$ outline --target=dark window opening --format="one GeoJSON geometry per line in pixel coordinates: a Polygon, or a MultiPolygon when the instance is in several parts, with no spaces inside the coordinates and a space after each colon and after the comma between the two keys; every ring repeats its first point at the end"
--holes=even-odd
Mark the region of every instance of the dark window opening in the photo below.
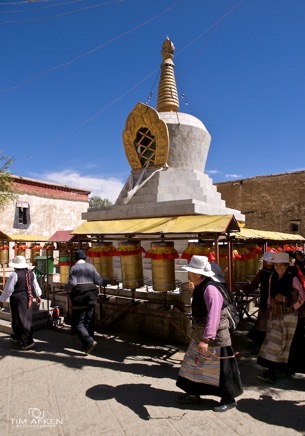
{"type": "Polygon", "coordinates": [[[27,209],[25,208],[19,207],[18,210],[19,220],[19,224],[27,224],[27,215],[26,213],[27,209]]]}
{"type": "Polygon", "coordinates": [[[291,224],[290,222],[290,232],[298,233],[299,231],[299,223],[292,222],[291,224]]]}
{"type": "Polygon", "coordinates": [[[27,229],[30,225],[31,224],[30,219],[30,208],[28,203],[24,202],[25,203],[21,202],[16,204],[15,214],[13,228],[22,229],[27,229]]]}
{"type": "Polygon", "coordinates": [[[142,166],[144,166],[149,161],[151,165],[155,165],[155,159],[156,145],[155,138],[152,134],[148,128],[143,128],[143,127],[138,130],[134,144],[135,148],[137,152],[142,166]]]}

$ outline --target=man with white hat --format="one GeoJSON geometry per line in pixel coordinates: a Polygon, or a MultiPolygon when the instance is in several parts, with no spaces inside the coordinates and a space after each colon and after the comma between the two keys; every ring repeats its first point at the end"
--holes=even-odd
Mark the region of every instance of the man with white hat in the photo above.
{"type": "Polygon", "coordinates": [[[41,289],[37,281],[36,276],[27,263],[25,257],[19,255],[14,258],[13,262],[9,264],[10,267],[15,269],[15,271],[11,273],[5,285],[2,293],[0,297],[0,307],[2,308],[5,301],[10,297],[10,302],[12,321],[12,330],[11,341],[15,344],[20,344],[23,350],[28,350],[34,347],[35,343],[33,339],[32,318],[32,306],[33,298],[36,298],[37,303],[40,303],[40,297],[42,293],[41,289]]]}
{"type": "Polygon", "coordinates": [[[194,255],[187,266],[181,267],[188,272],[189,280],[194,284],[192,303],[192,340],[185,354],[178,376],[176,385],[187,393],[177,398],[177,402],[183,404],[198,403],[201,395],[213,395],[221,398],[220,404],[212,409],[216,412],[224,412],[236,407],[235,398],[243,393],[238,366],[232,346],[227,313],[224,308],[226,303],[216,281],[211,280],[215,275],[206,256],[198,256],[194,255]]]}

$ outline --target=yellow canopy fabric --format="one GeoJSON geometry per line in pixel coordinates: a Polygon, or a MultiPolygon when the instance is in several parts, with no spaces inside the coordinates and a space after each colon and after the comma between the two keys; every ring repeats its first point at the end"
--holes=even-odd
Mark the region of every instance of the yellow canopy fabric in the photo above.
{"type": "Polygon", "coordinates": [[[229,235],[234,237],[237,239],[243,240],[256,239],[274,241],[305,241],[304,237],[300,235],[286,233],[278,232],[267,231],[252,229],[245,228],[241,228],[239,233],[229,235]]]}
{"type": "Polygon", "coordinates": [[[9,236],[12,241],[19,242],[44,242],[48,241],[49,237],[48,236],[38,235],[25,235],[15,234],[13,235],[9,235],[9,236]]]}
{"type": "Polygon", "coordinates": [[[97,221],[89,221],[82,224],[71,233],[75,235],[110,235],[147,234],[145,235],[165,233],[170,234],[187,234],[216,233],[220,234],[230,232],[239,231],[238,223],[233,215],[192,215],[190,216],[162,217],[154,218],[145,218],[97,221]]]}

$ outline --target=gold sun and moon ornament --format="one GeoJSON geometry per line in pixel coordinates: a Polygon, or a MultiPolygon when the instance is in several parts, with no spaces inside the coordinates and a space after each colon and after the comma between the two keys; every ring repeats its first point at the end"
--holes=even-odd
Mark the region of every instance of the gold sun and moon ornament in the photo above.
{"type": "Polygon", "coordinates": [[[166,123],[160,119],[157,111],[151,107],[142,103],[138,103],[128,116],[123,134],[123,140],[125,153],[132,170],[141,170],[149,163],[149,167],[162,167],[167,163],[169,152],[169,140],[168,129],[166,123]]]}

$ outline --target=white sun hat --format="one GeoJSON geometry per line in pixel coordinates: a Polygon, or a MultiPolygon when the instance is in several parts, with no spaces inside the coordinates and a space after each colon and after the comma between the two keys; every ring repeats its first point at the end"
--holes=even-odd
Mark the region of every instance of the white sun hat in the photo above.
{"type": "Polygon", "coordinates": [[[201,256],[193,255],[188,265],[182,267],[184,270],[209,277],[213,277],[215,274],[212,270],[211,265],[206,256],[201,256]]]}
{"type": "Polygon", "coordinates": [[[275,252],[272,257],[270,261],[270,262],[275,263],[282,263],[289,264],[290,260],[289,258],[289,254],[284,252],[275,252]]]}
{"type": "Polygon", "coordinates": [[[9,263],[9,267],[19,269],[32,268],[31,266],[26,263],[26,260],[24,256],[18,255],[13,260],[13,262],[9,263]]]}

